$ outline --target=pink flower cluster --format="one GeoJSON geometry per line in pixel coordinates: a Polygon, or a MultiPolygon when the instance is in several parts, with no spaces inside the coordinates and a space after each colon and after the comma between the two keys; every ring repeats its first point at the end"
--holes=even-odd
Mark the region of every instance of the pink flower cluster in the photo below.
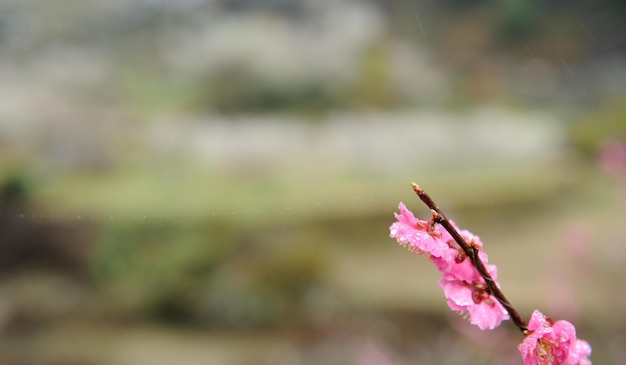
{"type": "MultiPolygon", "coordinates": [[[[438,225],[430,226],[430,222],[416,219],[403,203],[399,203],[400,214],[395,214],[397,221],[390,226],[390,237],[394,238],[402,245],[417,253],[428,255],[431,260],[442,274],[439,285],[443,290],[449,307],[456,311],[469,314],[471,323],[482,329],[492,329],[496,327],[504,320],[509,318],[505,309],[490,293],[484,280],[460,247],[446,230],[438,225]]],[[[483,245],[479,238],[468,231],[457,229],[468,245],[477,249],[481,260],[494,280],[498,278],[496,265],[488,265],[488,258],[483,249],[483,245]]]]}
{"type": "Polygon", "coordinates": [[[557,321],[553,323],[551,319],[545,316],[535,309],[528,325],[529,333],[522,343],[518,347],[524,361],[524,365],[591,365],[591,361],[587,358],[591,353],[591,346],[585,341],[576,339],[576,331],[574,326],[569,322],[562,320],[557,321]]]}

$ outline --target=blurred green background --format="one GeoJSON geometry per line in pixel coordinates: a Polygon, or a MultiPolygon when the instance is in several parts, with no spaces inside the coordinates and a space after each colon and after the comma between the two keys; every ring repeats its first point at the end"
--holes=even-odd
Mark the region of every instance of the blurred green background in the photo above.
{"type": "Polygon", "coordinates": [[[480,332],[449,311],[437,283],[438,274],[428,261],[399,247],[387,234],[400,200],[425,220],[429,214],[410,189],[409,181],[419,182],[458,225],[480,236],[492,263],[498,264],[502,290],[526,319],[534,309],[575,324],[580,337],[591,342],[595,364],[624,364],[626,343],[626,238],[626,3],[622,1],[473,1],[165,0],[2,0],[0,8],[0,365],[248,364],[356,364],[522,364],[515,345],[523,338],[508,321],[492,332],[480,332]]]}

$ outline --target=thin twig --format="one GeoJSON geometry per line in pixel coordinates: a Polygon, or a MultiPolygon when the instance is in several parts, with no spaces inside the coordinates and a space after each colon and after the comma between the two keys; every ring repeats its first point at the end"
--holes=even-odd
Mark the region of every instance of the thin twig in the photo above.
{"type": "Polygon", "coordinates": [[[430,208],[433,215],[433,220],[437,223],[441,224],[460,246],[484,280],[491,293],[505,309],[508,313],[516,327],[525,335],[528,333],[527,325],[518,312],[513,307],[498,287],[493,279],[480,259],[476,248],[469,245],[452,225],[440,209],[434,202],[430,196],[424,192],[420,186],[412,182],[411,184],[415,192],[426,205],[430,208]]]}

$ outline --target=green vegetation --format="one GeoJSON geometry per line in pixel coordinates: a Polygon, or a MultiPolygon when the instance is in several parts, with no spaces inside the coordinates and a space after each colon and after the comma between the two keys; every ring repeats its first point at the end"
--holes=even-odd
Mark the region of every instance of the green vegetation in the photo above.
{"type": "Polygon", "coordinates": [[[569,138],[575,148],[577,148],[586,158],[595,158],[603,145],[610,140],[626,141],[626,99],[623,97],[619,97],[607,102],[596,110],[585,115],[574,121],[569,129],[569,138]]]}

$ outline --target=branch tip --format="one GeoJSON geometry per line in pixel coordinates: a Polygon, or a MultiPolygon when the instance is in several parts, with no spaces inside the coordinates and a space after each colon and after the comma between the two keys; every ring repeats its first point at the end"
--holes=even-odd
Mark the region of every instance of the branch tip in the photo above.
{"type": "Polygon", "coordinates": [[[419,195],[423,194],[424,191],[423,190],[419,185],[414,182],[411,182],[411,185],[414,191],[419,195]]]}

